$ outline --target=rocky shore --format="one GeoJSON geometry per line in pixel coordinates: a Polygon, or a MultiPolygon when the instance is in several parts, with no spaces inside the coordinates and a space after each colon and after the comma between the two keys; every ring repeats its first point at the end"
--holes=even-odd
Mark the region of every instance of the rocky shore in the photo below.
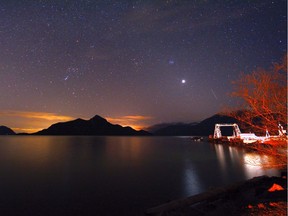
{"type": "Polygon", "coordinates": [[[287,172],[280,177],[272,177],[262,176],[221,188],[216,188],[206,192],[183,199],[177,200],[155,207],[151,208],[146,211],[146,215],[177,216],[201,216],[224,215],[231,215],[235,216],[246,215],[287,215],[287,172]]]}

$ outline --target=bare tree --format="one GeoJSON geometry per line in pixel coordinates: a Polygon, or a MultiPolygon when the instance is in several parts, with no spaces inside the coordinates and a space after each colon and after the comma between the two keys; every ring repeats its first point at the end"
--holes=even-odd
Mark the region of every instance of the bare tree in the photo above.
{"type": "MultiPolygon", "coordinates": [[[[280,124],[287,132],[287,53],[280,63],[274,63],[271,68],[267,70],[260,68],[248,74],[241,73],[239,80],[232,82],[235,88],[231,96],[239,98],[239,103],[236,111],[232,111],[230,115],[239,121],[242,127],[248,128],[257,134],[269,131],[271,135],[280,135],[279,130],[280,124]]],[[[268,141],[270,145],[262,145],[258,144],[253,146],[257,151],[268,155],[277,157],[276,162],[271,166],[283,166],[287,165],[287,136],[282,132],[282,137],[279,136],[272,138],[268,141]]]]}
{"type": "Polygon", "coordinates": [[[287,54],[280,63],[274,63],[271,69],[267,70],[259,68],[251,73],[247,74],[241,73],[239,80],[233,82],[235,88],[232,94],[233,97],[237,97],[240,99],[240,103],[237,107],[238,111],[232,112],[232,116],[250,128],[258,132],[268,130],[274,133],[278,131],[279,123],[287,127],[287,54]]]}

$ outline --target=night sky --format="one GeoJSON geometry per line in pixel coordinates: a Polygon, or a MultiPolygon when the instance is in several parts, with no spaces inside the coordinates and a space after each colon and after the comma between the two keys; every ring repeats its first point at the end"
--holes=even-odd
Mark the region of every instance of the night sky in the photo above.
{"type": "Polygon", "coordinates": [[[19,132],[33,132],[49,126],[53,123],[78,118],[88,119],[97,114],[106,118],[113,123],[133,126],[137,129],[154,124],[166,122],[192,122],[202,120],[220,111],[226,106],[233,105],[233,101],[228,94],[233,88],[230,81],[236,80],[241,72],[248,73],[258,67],[269,68],[273,62],[281,60],[287,50],[287,0],[246,0],[220,1],[216,0],[164,1],[151,0],[125,1],[107,0],[103,1],[83,0],[50,1],[40,0],[0,0],[0,125],[5,125],[19,132]]]}

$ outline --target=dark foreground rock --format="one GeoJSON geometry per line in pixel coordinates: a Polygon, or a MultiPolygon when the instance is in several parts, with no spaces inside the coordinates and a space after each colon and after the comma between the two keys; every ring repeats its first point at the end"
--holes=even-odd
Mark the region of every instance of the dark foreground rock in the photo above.
{"type": "Polygon", "coordinates": [[[149,215],[184,216],[188,216],[231,215],[235,216],[242,215],[287,215],[287,181],[286,177],[273,177],[261,176],[223,188],[219,188],[208,191],[204,193],[193,196],[183,199],[170,202],[147,210],[145,214],[149,215]],[[273,185],[282,189],[272,191],[273,185]]]}

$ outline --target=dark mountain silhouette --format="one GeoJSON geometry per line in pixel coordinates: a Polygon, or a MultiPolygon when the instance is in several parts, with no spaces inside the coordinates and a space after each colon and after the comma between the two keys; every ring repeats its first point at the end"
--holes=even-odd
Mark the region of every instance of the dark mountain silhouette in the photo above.
{"type": "Polygon", "coordinates": [[[154,134],[156,132],[161,130],[165,128],[167,128],[171,126],[177,126],[182,125],[185,123],[178,122],[176,123],[165,123],[157,124],[150,126],[146,128],[145,127],[145,131],[147,131],[154,134]]]}
{"type": "Polygon", "coordinates": [[[11,129],[5,126],[0,126],[0,135],[15,135],[16,133],[11,129]]]}
{"type": "MultiPolygon", "coordinates": [[[[234,118],[229,116],[217,114],[212,116],[211,117],[204,120],[197,125],[195,127],[195,135],[198,135],[207,136],[214,133],[215,124],[219,123],[220,124],[225,124],[238,123],[238,121],[234,118]]],[[[225,128],[221,128],[222,134],[223,135],[227,134],[227,132],[231,134],[229,135],[232,135],[232,128],[228,127],[228,128],[223,127],[225,128]]]]}
{"type": "MultiPolygon", "coordinates": [[[[228,116],[217,114],[211,117],[204,120],[197,124],[193,123],[189,124],[183,124],[171,125],[160,129],[155,131],[153,135],[174,136],[207,136],[211,134],[213,134],[215,125],[217,123],[237,123],[236,119],[233,118],[228,116]]],[[[223,135],[226,133],[229,133],[229,128],[224,128],[223,135]]]]}
{"type": "Polygon", "coordinates": [[[133,129],[130,127],[123,127],[119,125],[115,125],[110,123],[105,119],[100,116],[97,115],[95,116],[89,120],[78,119],[66,122],[57,123],[52,125],[48,128],[35,133],[33,134],[38,135],[149,135],[149,133],[145,131],[141,130],[142,131],[137,131],[133,129]]]}
{"type": "Polygon", "coordinates": [[[172,126],[178,126],[189,125],[187,126],[191,125],[190,126],[198,124],[199,123],[194,122],[196,123],[191,123],[187,124],[179,122],[175,123],[162,123],[153,125],[146,128],[144,130],[149,132],[152,133],[156,132],[162,129],[172,126]]]}
{"type": "Polygon", "coordinates": [[[154,132],[153,134],[155,135],[166,136],[180,136],[191,135],[191,131],[194,126],[189,124],[183,123],[179,123],[177,124],[173,124],[155,131],[154,132]]]}

